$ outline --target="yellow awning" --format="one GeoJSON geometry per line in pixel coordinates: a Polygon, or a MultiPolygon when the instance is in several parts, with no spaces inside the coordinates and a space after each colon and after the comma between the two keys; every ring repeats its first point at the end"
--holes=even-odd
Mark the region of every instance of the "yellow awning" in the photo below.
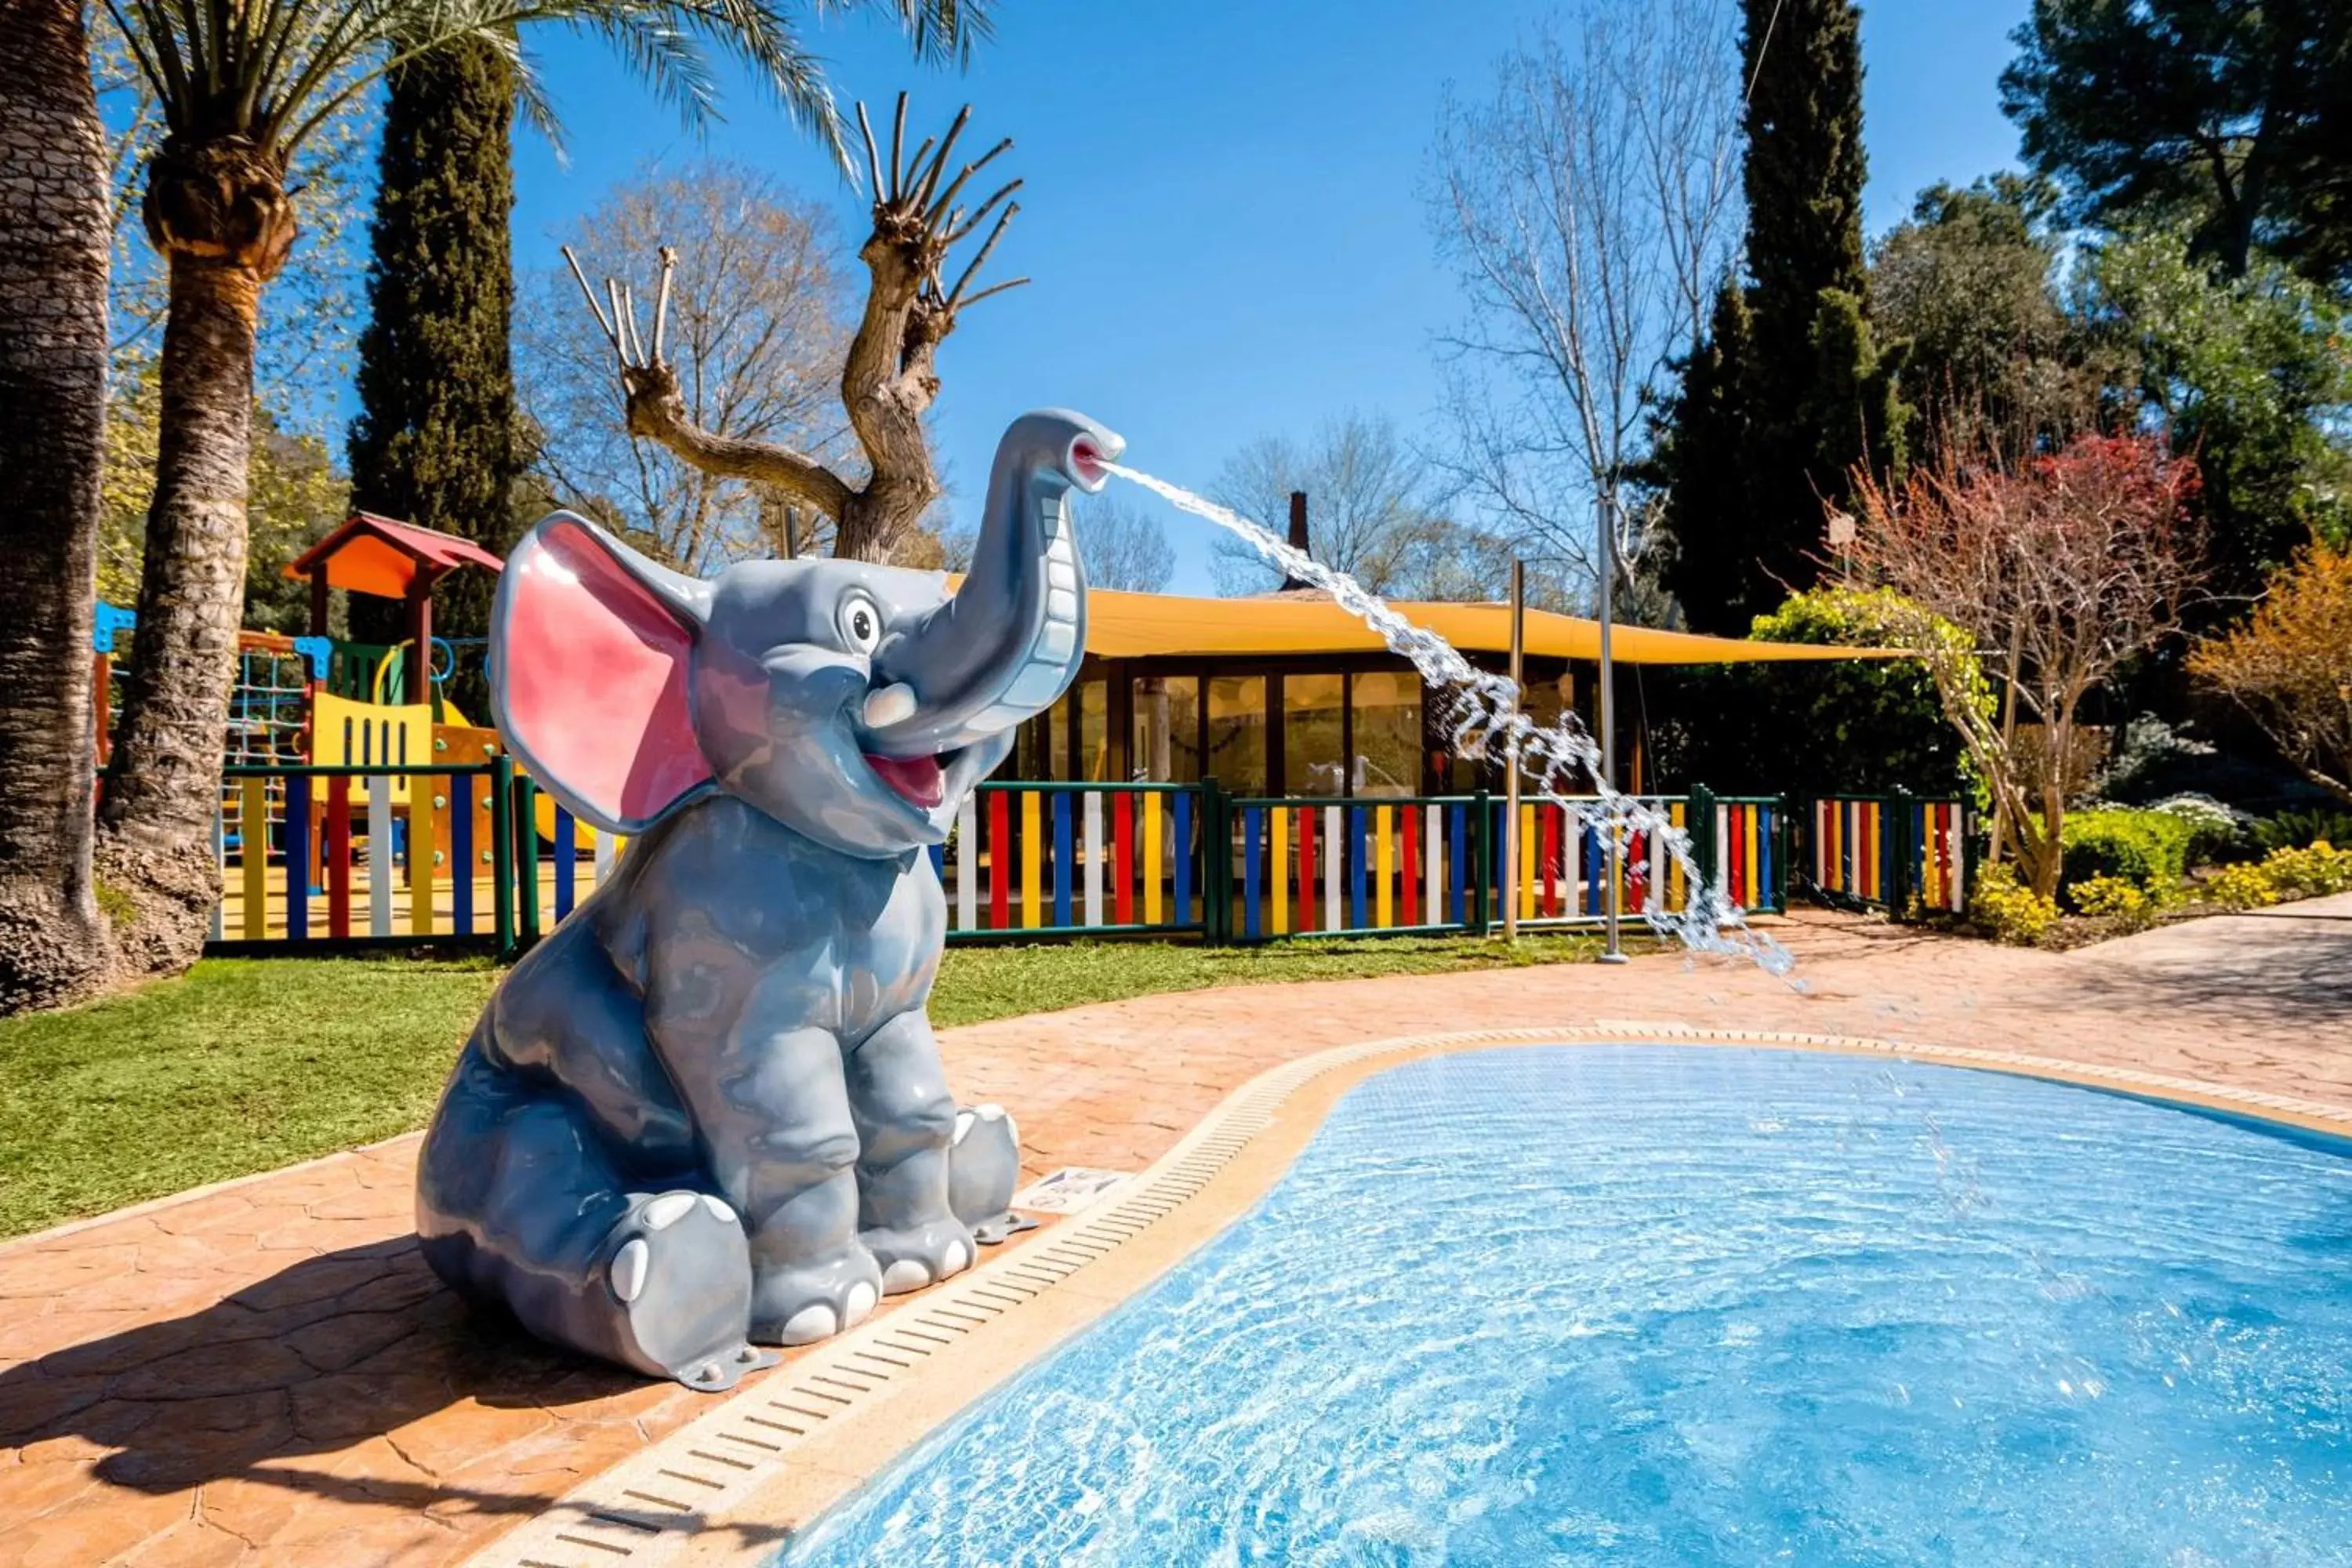
{"type": "MultiPolygon", "coordinates": [[[[1329,599],[1300,595],[1239,598],[1197,597],[1094,589],[1088,592],[1087,653],[1108,658],[1201,656],[1266,656],[1382,651],[1379,636],[1329,599]]],[[[1755,641],[1620,626],[1612,629],[1612,658],[1628,664],[1687,664],[1903,658],[1900,650],[1755,641]]],[[[1507,605],[1395,601],[1391,606],[1465,652],[1508,653],[1510,616],[1507,605]]],[[[1530,610],[1526,616],[1525,647],[1530,656],[1591,660],[1599,658],[1599,624],[1593,620],[1530,610]]]]}

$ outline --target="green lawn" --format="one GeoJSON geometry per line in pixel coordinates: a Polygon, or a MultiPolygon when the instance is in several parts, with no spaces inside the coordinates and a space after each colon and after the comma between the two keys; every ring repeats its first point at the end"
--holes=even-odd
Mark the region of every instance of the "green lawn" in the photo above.
{"type": "MultiPolygon", "coordinates": [[[[499,975],[489,962],[354,958],[205,961],[186,978],[69,1013],[0,1021],[0,1236],[7,1236],[390,1136],[425,1122],[453,1057],[499,975]]],[[[1507,948],[1497,940],[1414,938],[1297,942],[1247,949],[1113,943],[950,949],[930,1010],[941,1027],[1141,994],[1227,984],[1403,973],[1581,961],[1598,950],[1590,936],[1541,936],[1507,948]]]]}

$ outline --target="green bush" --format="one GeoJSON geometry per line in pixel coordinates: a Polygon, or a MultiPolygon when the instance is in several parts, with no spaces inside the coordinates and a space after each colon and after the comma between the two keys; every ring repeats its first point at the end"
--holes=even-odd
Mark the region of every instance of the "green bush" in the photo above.
{"type": "Polygon", "coordinates": [[[2110,919],[2126,930],[2137,931],[2152,926],[2171,900],[2121,878],[2099,876],[2071,887],[2068,891],[2074,907],[2084,916],[2110,919]]]}
{"type": "Polygon", "coordinates": [[[2179,818],[2189,826],[2190,835],[2186,852],[2186,867],[2192,869],[2246,858],[2252,849],[2252,817],[2207,795],[2184,793],[2156,803],[2147,809],[2179,818]]]}
{"type": "Polygon", "coordinates": [[[2324,808],[2285,812],[2252,824],[2250,834],[2255,847],[2264,852],[2302,847],[2321,841],[2338,846],[2352,846],[2352,815],[2324,808]]]}
{"type": "Polygon", "coordinates": [[[2018,881],[2014,867],[2005,862],[1984,867],[1978,875],[1968,914],[1971,922],[2003,944],[2034,946],[2059,921],[2059,910],[2053,901],[2038,896],[2018,881]]]}
{"type": "Polygon", "coordinates": [[[2061,892],[2070,901],[2073,888],[2099,877],[2120,879],[2153,894],[2168,895],[2185,877],[2189,848],[2195,829],[2183,817],[2158,811],[2112,807],[2076,812],[2064,819],[2061,892]]]}
{"type": "Polygon", "coordinates": [[[2323,838],[2304,847],[2275,849],[2261,862],[2230,867],[2203,885],[2204,896],[2226,908],[2242,910],[2259,908],[2288,900],[2352,891],[2352,849],[2338,849],[2323,838]]]}

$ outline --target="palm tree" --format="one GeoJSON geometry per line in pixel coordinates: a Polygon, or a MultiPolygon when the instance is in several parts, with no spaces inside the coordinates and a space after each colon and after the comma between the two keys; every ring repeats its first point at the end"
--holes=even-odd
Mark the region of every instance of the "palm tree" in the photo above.
{"type": "MultiPolygon", "coordinates": [[[[100,814],[97,868],[131,905],[125,961],[152,972],[175,972],[194,961],[219,885],[210,846],[244,574],[247,457],[255,339],[262,288],[284,263],[299,226],[285,176],[290,156],[337,108],[388,71],[445,46],[472,39],[500,50],[515,67],[523,112],[552,136],[551,108],[517,41],[530,25],[559,21],[605,37],[692,121],[709,113],[715,96],[706,44],[738,57],[772,88],[787,111],[845,158],[847,141],[818,61],[802,45],[781,0],[107,0],[162,110],[166,135],[148,168],[142,217],[168,272],[157,482],[149,515],[135,639],[112,771],[100,814]]],[[[862,0],[897,18],[922,53],[961,48],[986,29],[984,0],[862,0]]],[[[814,11],[848,9],[859,0],[807,0],[814,11]]]]}
{"type": "Polygon", "coordinates": [[[0,0],[0,1015],[70,1001],[104,984],[112,967],[110,931],[97,905],[92,879],[90,797],[94,768],[89,650],[104,423],[110,221],[103,135],[93,94],[79,0],[0,0]]]}

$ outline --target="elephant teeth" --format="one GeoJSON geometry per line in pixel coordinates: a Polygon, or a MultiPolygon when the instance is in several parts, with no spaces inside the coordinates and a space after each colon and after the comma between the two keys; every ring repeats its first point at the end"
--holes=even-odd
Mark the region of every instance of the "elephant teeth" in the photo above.
{"type": "Polygon", "coordinates": [[[863,707],[864,723],[870,728],[880,728],[898,723],[912,716],[917,709],[916,697],[910,687],[901,681],[870,692],[863,707]]]}

